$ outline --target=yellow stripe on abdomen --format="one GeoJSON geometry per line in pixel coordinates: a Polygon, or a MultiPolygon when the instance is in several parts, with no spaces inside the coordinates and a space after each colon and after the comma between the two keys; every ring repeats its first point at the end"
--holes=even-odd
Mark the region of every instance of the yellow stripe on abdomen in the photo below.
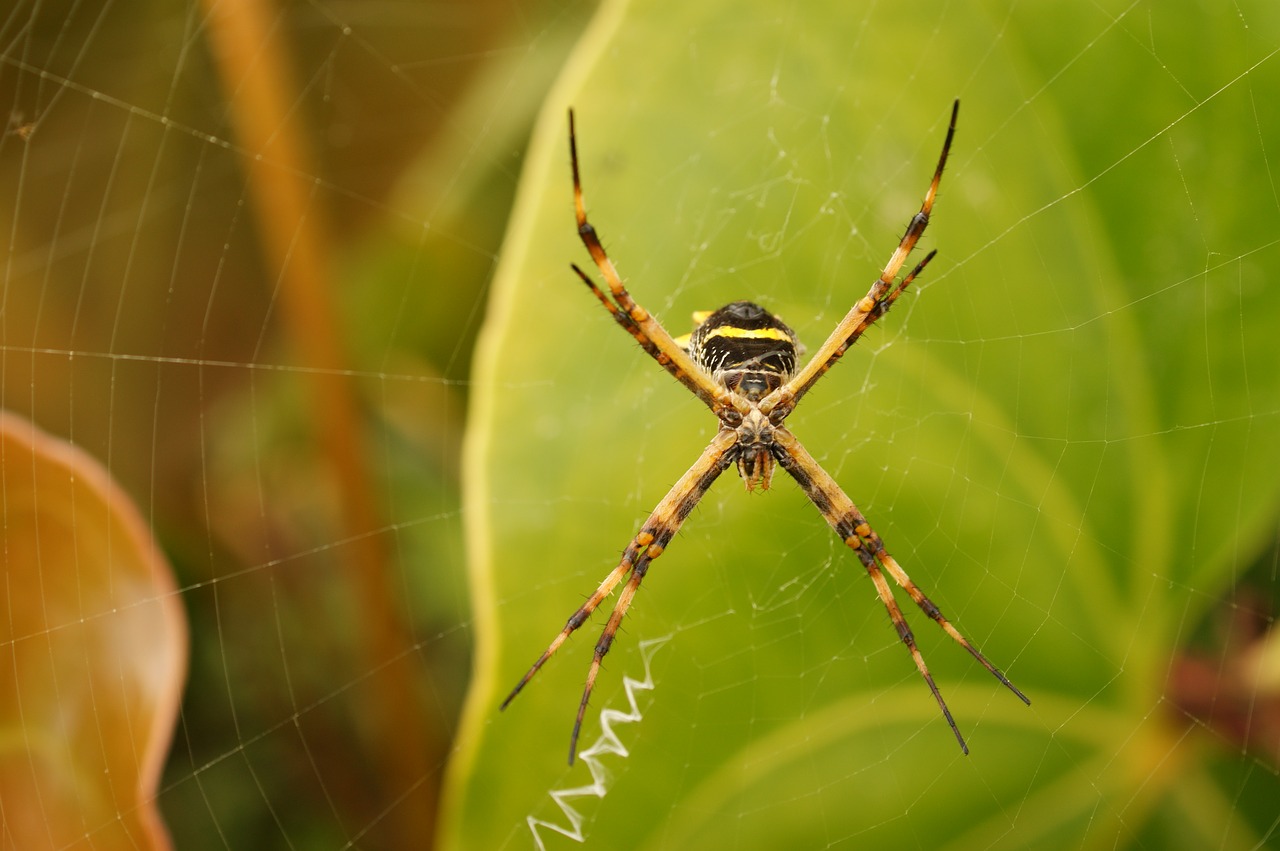
{"type": "Polygon", "coordinates": [[[705,332],[703,340],[717,337],[741,339],[763,339],[793,342],[793,337],[783,329],[774,327],[766,327],[754,329],[743,328],[727,325],[722,325],[705,332]]]}

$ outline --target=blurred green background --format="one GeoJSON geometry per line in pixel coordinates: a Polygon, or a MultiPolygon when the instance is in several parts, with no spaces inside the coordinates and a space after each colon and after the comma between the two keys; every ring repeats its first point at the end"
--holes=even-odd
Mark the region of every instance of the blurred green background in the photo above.
{"type": "MultiPolygon", "coordinates": [[[[528,818],[569,826],[573,806],[590,847],[1256,847],[1275,843],[1280,692],[1274,624],[1280,496],[1280,194],[1272,167],[1280,150],[1280,11],[1274,4],[958,3],[931,9],[829,3],[610,1],[603,3],[486,3],[19,5],[7,20],[0,89],[10,118],[0,157],[9,238],[3,307],[3,404],[96,455],[138,503],[172,562],[192,628],[190,681],[157,800],[178,848],[279,848],[532,847],[528,818]],[[954,97],[962,100],[958,137],[925,247],[940,250],[926,277],[805,401],[789,424],[863,510],[916,582],[1034,701],[1026,709],[914,610],[905,613],[974,753],[962,758],[854,558],[783,475],[769,494],[746,496],[727,473],[652,571],[599,680],[582,744],[600,735],[599,709],[628,707],[623,679],[652,675],[654,689],[635,692],[643,722],[614,725],[630,756],[603,755],[602,799],[547,794],[592,784],[591,765],[563,763],[597,624],[586,627],[502,715],[496,706],[712,434],[712,419],[617,330],[567,269],[588,260],[573,231],[564,111],[575,106],[588,208],[634,295],[679,335],[692,312],[744,297],[766,304],[815,348],[882,266],[926,187],[954,97]]],[[[547,848],[576,844],[543,827],[547,848]]]]}

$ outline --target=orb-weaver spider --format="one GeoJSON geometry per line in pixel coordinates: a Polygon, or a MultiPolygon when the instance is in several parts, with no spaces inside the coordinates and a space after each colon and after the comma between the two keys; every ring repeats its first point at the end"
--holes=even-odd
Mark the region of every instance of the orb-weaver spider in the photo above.
{"type": "Polygon", "coordinates": [[[839,537],[856,554],[870,576],[884,606],[965,754],[969,750],[918,648],[884,573],[905,589],[920,609],[1028,706],[1031,701],[959,633],[886,550],[882,540],[856,506],[783,424],[800,400],[876,320],[880,319],[936,255],[931,251],[900,281],[897,276],[928,224],[955,131],[959,104],[956,100],[938,163],[921,207],[877,279],[808,362],[797,370],[798,342],[795,333],[776,316],[748,301],[738,301],[705,315],[684,344],[671,337],[661,324],[631,297],[587,218],[580,178],[572,110],[569,115],[569,137],[575,211],[579,236],[608,285],[608,296],[575,263],[570,266],[617,322],[641,347],[717,416],[720,429],[702,454],[660,502],[624,551],[621,561],[590,596],[503,701],[503,710],[573,632],[580,627],[621,581],[627,580],[596,646],[572,731],[569,760],[572,765],[587,705],[602,662],[651,563],[660,556],[685,519],[721,473],[735,463],[748,491],[768,488],[775,463],[793,477],[839,537]]]}

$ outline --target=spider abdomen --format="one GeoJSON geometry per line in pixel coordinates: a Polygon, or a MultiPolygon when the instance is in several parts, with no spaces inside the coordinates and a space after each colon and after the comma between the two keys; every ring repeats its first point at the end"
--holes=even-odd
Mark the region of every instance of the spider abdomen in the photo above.
{"type": "Polygon", "coordinates": [[[692,333],[689,339],[689,351],[693,360],[723,386],[756,402],[780,386],[795,373],[798,342],[794,332],[776,316],[749,301],[736,301],[711,313],[692,333]]]}

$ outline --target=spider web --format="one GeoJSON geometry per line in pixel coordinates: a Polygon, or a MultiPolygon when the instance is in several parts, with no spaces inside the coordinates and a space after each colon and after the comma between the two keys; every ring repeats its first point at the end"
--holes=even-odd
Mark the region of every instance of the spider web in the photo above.
{"type": "MultiPolygon", "coordinates": [[[[48,820],[78,818],[75,838],[51,846],[109,846],[117,816],[154,803],[178,848],[309,848],[482,847],[818,847],[1275,846],[1280,743],[1278,492],[1275,273],[1280,270],[1280,196],[1270,157],[1280,146],[1280,20],[1262,1],[1176,15],[1157,4],[954,4],[934,10],[784,4],[393,3],[16,4],[3,21],[5,255],[0,334],[2,404],[93,455],[131,496],[167,554],[191,629],[189,674],[164,772],[155,788],[86,819],[90,791],[40,804],[48,820]],[[602,671],[583,739],[609,743],[568,768],[563,759],[599,616],[499,716],[496,702],[608,570],[630,534],[711,436],[708,415],[618,332],[565,268],[586,259],[570,225],[563,105],[575,105],[590,215],[637,298],[680,335],[690,312],[746,297],[777,311],[813,349],[875,275],[920,200],[956,96],[961,128],[925,245],[941,252],[925,278],[806,399],[789,424],[862,509],[915,581],[1034,701],[1025,709],[914,610],[904,611],[974,753],[962,759],[855,559],[789,481],[747,498],[731,473],[718,482],[651,573],[602,671]]],[[[34,591],[7,562],[8,609],[60,607],[91,583],[50,561],[34,591]]],[[[115,611],[83,598],[75,614],[37,634],[8,631],[3,646],[15,653],[115,611]]],[[[88,709],[103,742],[118,734],[102,694],[88,709]]],[[[15,677],[19,701],[44,686],[15,677]]],[[[18,841],[8,812],[2,847],[18,841]]]]}

